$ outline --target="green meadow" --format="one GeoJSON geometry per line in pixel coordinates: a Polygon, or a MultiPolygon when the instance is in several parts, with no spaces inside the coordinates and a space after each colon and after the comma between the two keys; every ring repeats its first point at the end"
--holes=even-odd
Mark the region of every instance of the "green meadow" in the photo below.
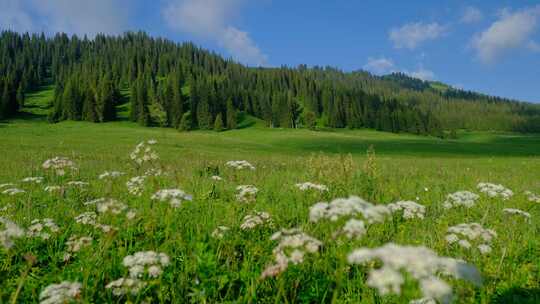
{"type": "Polygon", "coordinates": [[[380,264],[350,265],[346,258],[354,249],[378,247],[390,242],[401,245],[424,246],[443,256],[464,260],[477,268],[484,280],[481,286],[441,275],[453,290],[453,303],[540,303],[540,203],[531,201],[525,191],[540,194],[540,135],[460,131],[456,140],[363,130],[342,130],[268,129],[253,117],[243,117],[238,129],[224,132],[203,131],[181,132],[172,129],[140,127],[128,121],[97,124],[81,122],[46,123],[46,115],[52,87],[28,96],[25,111],[20,118],[0,123],[0,184],[11,183],[25,192],[16,195],[0,194],[0,215],[26,229],[34,219],[52,218],[59,228],[48,239],[17,237],[10,249],[0,247],[0,303],[35,303],[46,286],[64,281],[79,282],[82,286],[74,302],[89,303],[408,303],[423,296],[417,282],[406,274],[400,294],[382,295],[367,283],[370,270],[380,264]],[[425,218],[407,220],[394,213],[383,222],[368,225],[366,234],[356,240],[334,234],[344,225],[346,217],[335,221],[310,222],[309,212],[312,205],[353,195],[377,205],[411,200],[426,207],[425,218]],[[321,248],[275,277],[261,278],[261,272],[274,261],[273,250],[278,243],[270,239],[275,231],[297,227],[322,243],[321,248]],[[153,251],[167,254],[170,260],[159,277],[144,277],[145,286],[136,293],[118,296],[106,285],[129,274],[122,258],[140,251],[153,251]],[[498,233],[491,244],[492,252],[484,255],[476,251],[445,242],[448,227],[473,221],[498,233]],[[136,212],[134,219],[98,211],[98,221],[116,228],[108,233],[76,222],[74,218],[84,212],[96,212],[96,206],[83,203],[102,197],[114,198],[136,212]],[[194,197],[176,208],[151,198],[160,189],[180,189],[194,197]],[[137,144],[152,139],[158,141],[152,147],[160,158],[139,166],[129,156],[137,144]],[[473,192],[480,196],[473,207],[442,208],[447,195],[462,190],[473,192]],[[57,156],[71,159],[77,168],[60,177],[42,167],[43,162],[57,156]],[[477,184],[483,182],[501,184],[515,193],[508,199],[488,196],[478,190],[477,184]],[[125,183],[131,178],[142,175],[146,169],[161,170],[161,175],[146,177],[140,197],[129,193],[125,183]],[[258,211],[271,214],[272,222],[249,230],[240,229],[244,217],[258,211]],[[93,241],[65,261],[66,243],[71,236],[89,236],[93,241]],[[236,198],[238,185],[254,185],[259,191],[251,203],[242,203],[236,198]],[[295,185],[304,181],[327,185],[328,191],[300,191],[295,185]],[[232,160],[247,160],[256,170],[237,170],[224,164],[232,160]],[[126,173],[115,179],[97,179],[100,174],[112,170],[126,173]],[[505,214],[503,208],[515,208],[529,213],[530,217],[505,214]],[[221,239],[214,237],[213,233],[219,225],[230,228],[221,239]],[[42,183],[22,183],[24,177],[43,177],[42,183]],[[68,186],[68,181],[84,181],[86,186],[68,186]],[[58,186],[60,191],[46,192],[44,186],[58,186]]]}

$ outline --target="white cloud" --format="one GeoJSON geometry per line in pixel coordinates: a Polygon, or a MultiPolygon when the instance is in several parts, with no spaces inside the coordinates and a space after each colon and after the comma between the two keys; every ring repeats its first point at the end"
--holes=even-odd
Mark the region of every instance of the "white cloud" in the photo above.
{"type": "Polygon", "coordinates": [[[492,63],[501,56],[513,49],[535,46],[535,43],[530,40],[530,36],[535,32],[538,19],[540,15],[540,5],[534,7],[514,12],[513,13],[508,10],[502,10],[498,20],[493,23],[490,27],[483,32],[473,38],[472,43],[473,48],[475,49],[480,60],[485,63],[492,63]]]}
{"type": "Polygon", "coordinates": [[[437,38],[443,35],[446,31],[446,27],[439,24],[435,22],[433,23],[427,24],[420,22],[410,23],[406,24],[401,27],[391,29],[389,33],[389,38],[393,43],[395,48],[403,48],[414,49],[420,44],[428,40],[432,40],[437,38]]]}
{"type": "Polygon", "coordinates": [[[171,0],[167,6],[162,11],[163,16],[167,24],[171,29],[189,33],[193,35],[207,39],[211,39],[215,41],[225,49],[236,59],[247,64],[260,65],[266,64],[267,58],[265,54],[261,51],[250,37],[248,33],[239,29],[231,24],[230,20],[234,20],[234,18],[239,11],[243,0],[171,0]]]}
{"type": "Polygon", "coordinates": [[[427,81],[435,80],[436,77],[433,71],[422,68],[421,68],[416,71],[410,72],[405,71],[405,73],[412,77],[417,78],[422,80],[427,81]]]}
{"type": "Polygon", "coordinates": [[[470,23],[475,23],[481,21],[483,18],[483,14],[478,8],[470,6],[465,8],[461,17],[460,22],[463,23],[469,24],[470,23]]]}
{"type": "Polygon", "coordinates": [[[43,31],[49,33],[64,32],[70,34],[87,35],[91,37],[98,33],[117,34],[127,29],[127,12],[126,7],[129,7],[129,0],[94,0],[90,1],[84,0],[0,0],[0,6],[2,9],[0,13],[0,25],[2,28],[9,29],[20,32],[33,31],[43,31]]]}
{"type": "Polygon", "coordinates": [[[379,75],[387,74],[393,72],[395,67],[393,61],[384,57],[378,58],[369,57],[368,62],[364,65],[364,69],[373,73],[379,75]]]}

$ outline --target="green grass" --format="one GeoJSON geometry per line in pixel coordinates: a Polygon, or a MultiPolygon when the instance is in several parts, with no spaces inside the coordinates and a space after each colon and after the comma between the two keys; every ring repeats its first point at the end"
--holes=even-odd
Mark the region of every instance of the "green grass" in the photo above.
{"type": "Polygon", "coordinates": [[[304,130],[267,129],[256,119],[247,116],[240,125],[242,129],[218,133],[209,131],[181,133],[171,129],[143,128],[126,121],[98,124],[80,122],[46,123],[43,119],[48,101],[52,98],[52,87],[28,97],[27,116],[0,124],[0,184],[12,182],[27,192],[18,196],[0,195],[0,214],[27,228],[35,218],[53,218],[61,230],[48,241],[23,238],[8,252],[0,247],[0,303],[7,303],[16,295],[19,303],[34,303],[45,286],[66,280],[82,282],[80,301],[90,303],[124,303],[128,299],[115,297],[104,287],[108,283],[127,274],[121,259],[137,251],[154,250],[168,254],[172,262],[159,279],[150,280],[148,287],[130,301],[139,302],[147,298],[152,302],[176,303],[405,303],[421,295],[414,283],[408,281],[402,297],[380,295],[366,284],[368,267],[351,266],[346,263],[347,254],[356,248],[381,246],[387,242],[427,246],[441,255],[463,259],[477,266],[484,278],[484,287],[477,288],[463,281],[451,280],[457,303],[538,303],[540,299],[540,204],[527,201],[524,190],[540,193],[540,135],[462,132],[456,141],[364,130],[342,130],[319,132],[304,130]],[[407,221],[396,218],[369,226],[367,235],[359,240],[333,239],[332,233],[343,225],[343,221],[314,223],[308,221],[309,207],[318,202],[355,194],[379,205],[402,200],[414,200],[427,207],[426,219],[407,221]],[[299,227],[325,244],[318,254],[308,256],[302,264],[292,266],[279,277],[261,280],[259,275],[272,260],[272,249],[277,245],[269,239],[277,229],[299,227]],[[476,221],[498,233],[491,254],[485,256],[446,245],[444,239],[448,226],[476,221]],[[128,158],[137,143],[152,138],[159,142],[154,147],[161,159],[152,166],[161,168],[166,175],[148,178],[143,195],[139,198],[128,193],[125,183],[130,177],[142,174],[128,158]],[[119,231],[109,234],[75,223],[73,217],[96,208],[82,203],[98,197],[113,197],[137,211],[137,218],[128,221],[124,216],[100,215],[99,222],[117,227],[119,231]],[[443,209],[441,205],[447,194],[460,190],[475,191],[478,182],[501,183],[516,193],[509,201],[482,196],[472,209],[443,209]],[[152,193],[165,188],[181,188],[195,198],[176,209],[150,199],[152,193]],[[64,156],[73,160],[80,169],[71,176],[57,177],[40,168],[43,161],[55,156],[64,156]],[[243,217],[255,210],[270,212],[275,226],[248,231],[239,230],[243,217]],[[93,236],[93,243],[79,252],[68,262],[63,261],[67,239],[73,235],[93,236]],[[235,201],[235,187],[244,184],[254,184],[260,191],[255,202],[247,205],[235,201]],[[62,193],[43,192],[44,185],[66,185],[70,179],[91,182],[84,190],[68,188],[62,193]],[[329,186],[328,193],[303,193],[293,186],[306,180],[329,186]],[[238,172],[224,166],[225,161],[246,159],[257,167],[256,171],[238,172]],[[503,215],[502,208],[518,208],[531,213],[531,221],[503,215]],[[125,171],[126,175],[112,182],[96,179],[105,170],[125,171]],[[221,241],[210,236],[218,225],[230,226],[231,230],[221,241]],[[41,185],[24,184],[19,181],[26,176],[44,176],[46,181],[41,185]],[[376,152],[375,165],[366,170],[366,150],[372,145],[376,152]],[[217,172],[224,179],[214,183],[209,177],[217,172]],[[36,261],[30,266],[23,256],[35,255],[36,261]]]}

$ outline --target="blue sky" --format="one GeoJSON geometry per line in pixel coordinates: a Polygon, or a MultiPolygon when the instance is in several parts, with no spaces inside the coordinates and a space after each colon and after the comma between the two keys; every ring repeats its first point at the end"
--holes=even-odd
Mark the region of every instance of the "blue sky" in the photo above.
{"type": "Polygon", "coordinates": [[[44,31],[48,33],[63,31],[67,33],[92,36],[99,32],[117,34],[129,30],[143,30],[155,36],[161,36],[177,41],[190,41],[250,65],[278,66],[283,65],[295,66],[299,64],[334,66],[347,71],[365,69],[377,74],[400,71],[422,79],[438,80],[457,87],[540,103],[540,1],[460,1],[414,1],[294,0],[154,0],[0,0],[0,28],[21,31],[44,31]]]}

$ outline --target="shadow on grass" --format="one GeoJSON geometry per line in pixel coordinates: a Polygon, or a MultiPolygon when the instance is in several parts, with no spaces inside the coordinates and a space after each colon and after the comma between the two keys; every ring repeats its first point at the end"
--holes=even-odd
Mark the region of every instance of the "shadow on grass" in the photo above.
{"type": "Polygon", "coordinates": [[[514,287],[504,291],[501,293],[496,295],[491,299],[490,303],[497,304],[536,304],[540,303],[540,289],[530,289],[518,287],[514,287]]]}

